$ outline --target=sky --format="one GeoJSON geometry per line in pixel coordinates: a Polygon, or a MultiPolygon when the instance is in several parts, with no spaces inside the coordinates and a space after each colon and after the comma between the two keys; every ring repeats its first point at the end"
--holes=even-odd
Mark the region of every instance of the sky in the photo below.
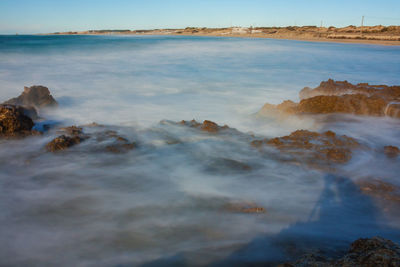
{"type": "Polygon", "coordinates": [[[361,25],[361,16],[365,16],[365,25],[400,25],[400,0],[394,0],[237,0],[80,0],[0,0],[0,34],[31,33],[44,33],[60,31],[71,31],[113,29],[144,29],[167,28],[203,27],[258,26],[286,26],[319,25],[340,27],[350,25],[361,25]]]}

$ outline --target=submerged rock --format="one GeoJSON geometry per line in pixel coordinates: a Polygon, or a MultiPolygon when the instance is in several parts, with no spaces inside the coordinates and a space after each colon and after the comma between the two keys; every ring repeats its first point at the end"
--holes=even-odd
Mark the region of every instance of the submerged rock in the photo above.
{"type": "Polygon", "coordinates": [[[62,135],[57,137],[47,144],[46,147],[47,151],[51,152],[55,152],[67,149],[68,148],[78,144],[85,140],[78,136],[70,136],[62,135]]]}
{"type": "Polygon", "coordinates": [[[262,109],[257,113],[260,115],[268,115],[285,114],[290,115],[295,114],[299,115],[306,114],[322,114],[339,113],[374,116],[388,116],[398,118],[400,117],[400,105],[398,102],[400,99],[400,86],[373,85],[365,84],[360,84],[354,85],[346,81],[342,82],[338,81],[329,80],[326,82],[322,82],[318,87],[311,89],[307,87],[300,91],[300,97],[301,101],[297,103],[288,100],[278,105],[265,104],[262,109]]]}
{"type": "Polygon", "coordinates": [[[33,107],[39,109],[50,107],[54,107],[58,105],[58,104],[51,94],[48,88],[43,86],[33,86],[29,87],[24,87],[24,90],[20,96],[15,97],[3,103],[6,104],[18,105],[26,107],[33,107]]]}
{"type": "Polygon", "coordinates": [[[313,254],[307,254],[294,263],[287,263],[279,266],[294,267],[303,267],[307,266],[330,267],[346,266],[344,267],[363,266],[371,267],[380,266],[384,266],[391,267],[400,266],[400,246],[391,241],[380,237],[374,237],[372,238],[361,238],[352,243],[348,252],[340,258],[335,260],[326,258],[322,256],[313,254]]]}
{"type": "Polygon", "coordinates": [[[31,118],[26,115],[26,111],[24,108],[12,105],[0,105],[0,136],[7,137],[19,137],[29,135],[33,133],[32,128],[34,124],[31,118]]]}
{"type": "MultiPolygon", "coordinates": [[[[64,150],[80,143],[90,138],[94,140],[94,146],[89,150],[101,152],[124,153],[137,147],[135,142],[129,142],[129,140],[121,136],[115,131],[102,129],[101,131],[88,134],[84,133],[83,128],[75,126],[68,126],[70,127],[59,128],[58,133],[62,134],[54,139],[46,145],[47,151],[54,152],[64,150]]],[[[95,125],[91,125],[90,128],[97,127],[104,128],[101,126],[95,125]]]]}
{"type": "Polygon", "coordinates": [[[400,149],[398,147],[394,146],[385,146],[384,149],[384,153],[385,153],[387,157],[392,158],[397,158],[400,153],[400,149]]]}
{"type": "Polygon", "coordinates": [[[256,213],[254,214],[261,213],[267,213],[267,210],[263,207],[252,202],[233,202],[225,205],[224,208],[225,210],[236,213],[256,213]]]}
{"type": "Polygon", "coordinates": [[[69,127],[65,127],[60,129],[59,132],[64,134],[57,137],[51,141],[46,145],[46,150],[50,152],[55,152],[64,150],[69,148],[80,143],[89,138],[89,136],[84,134],[82,128],[75,126],[71,126],[69,127]]]}
{"type": "Polygon", "coordinates": [[[300,160],[304,160],[316,163],[319,161],[335,163],[346,163],[352,158],[352,149],[360,147],[360,144],[354,139],[345,135],[339,136],[330,130],[323,133],[319,133],[306,130],[298,130],[287,136],[261,140],[254,140],[251,144],[256,147],[266,145],[275,147],[284,153],[288,153],[296,157],[300,160]]]}
{"type": "Polygon", "coordinates": [[[388,182],[383,181],[378,179],[367,179],[359,181],[357,183],[361,191],[361,192],[369,196],[395,204],[399,207],[400,203],[400,188],[397,186],[388,182]]]}
{"type": "Polygon", "coordinates": [[[204,120],[203,123],[199,123],[196,121],[195,120],[189,121],[182,120],[179,124],[195,128],[197,128],[203,131],[211,133],[217,133],[222,130],[227,129],[229,129],[228,125],[220,126],[214,122],[208,120],[204,120]]]}

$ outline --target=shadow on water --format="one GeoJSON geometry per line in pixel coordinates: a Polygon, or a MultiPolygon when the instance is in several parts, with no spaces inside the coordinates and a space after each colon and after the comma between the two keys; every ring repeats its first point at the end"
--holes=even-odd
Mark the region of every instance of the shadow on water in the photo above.
{"type": "MultiPolygon", "coordinates": [[[[298,222],[287,227],[275,235],[263,235],[254,239],[246,245],[238,249],[222,260],[207,265],[210,266],[275,266],[280,263],[295,260],[306,253],[315,252],[333,258],[345,252],[353,241],[360,238],[379,236],[399,242],[400,238],[400,230],[388,227],[381,213],[370,197],[362,194],[358,186],[353,183],[349,178],[328,174],[324,178],[324,188],[321,193],[318,200],[309,216],[307,221],[298,222]]],[[[143,264],[142,267],[157,266],[185,266],[196,265],[194,260],[190,261],[185,253],[179,253],[171,257],[163,258],[143,264]]],[[[213,255],[218,254],[218,251],[213,251],[213,255]]]]}

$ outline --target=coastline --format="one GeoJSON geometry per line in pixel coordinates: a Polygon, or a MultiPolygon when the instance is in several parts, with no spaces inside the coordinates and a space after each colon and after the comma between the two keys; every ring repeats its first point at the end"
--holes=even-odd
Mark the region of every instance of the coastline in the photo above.
{"type": "Polygon", "coordinates": [[[38,35],[151,35],[192,36],[242,38],[260,38],[282,40],[292,40],[310,42],[341,43],[346,44],[368,44],[375,45],[396,46],[400,46],[400,26],[379,26],[365,26],[363,27],[349,26],[341,28],[332,27],[326,28],[327,27],[305,26],[299,27],[295,26],[281,27],[267,27],[249,28],[241,27],[219,28],[200,28],[188,27],[184,29],[164,29],[142,30],[99,30],[79,31],[61,32],[42,34],[38,35]]]}

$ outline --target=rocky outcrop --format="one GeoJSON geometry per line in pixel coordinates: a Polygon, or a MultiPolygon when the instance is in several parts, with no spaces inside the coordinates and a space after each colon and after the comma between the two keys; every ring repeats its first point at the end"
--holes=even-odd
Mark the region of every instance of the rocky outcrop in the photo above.
{"type": "Polygon", "coordinates": [[[251,213],[255,214],[260,213],[267,213],[267,210],[263,207],[252,202],[230,202],[232,203],[228,203],[224,206],[224,210],[225,210],[236,213],[246,213],[250,214],[251,213]]]}
{"type": "Polygon", "coordinates": [[[400,266],[400,246],[391,241],[380,237],[374,237],[372,238],[361,238],[352,243],[348,252],[340,258],[335,260],[326,258],[323,256],[312,254],[307,254],[297,261],[293,263],[287,263],[279,266],[292,267],[303,267],[307,266],[316,267],[337,267],[341,266],[345,267],[362,266],[370,267],[381,266],[393,267],[400,266]]]}
{"type": "MultiPolygon", "coordinates": [[[[94,145],[88,149],[94,152],[103,152],[120,153],[124,153],[137,147],[136,143],[132,142],[129,142],[129,140],[119,135],[116,131],[101,129],[101,131],[96,132],[89,134],[83,133],[83,128],[75,126],[72,126],[59,129],[58,133],[62,134],[54,139],[46,145],[46,150],[50,152],[55,152],[64,150],[76,145],[77,145],[90,138],[94,140],[94,145]]],[[[102,127],[97,125],[87,127],[102,127]]]]}
{"type": "Polygon", "coordinates": [[[265,145],[274,147],[280,150],[281,152],[291,154],[299,160],[304,160],[307,162],[311,162],[315,164],[319,162],[324,163],[324,162],[331,163],[347,163],[351,158],[353,149],[360,147],[360,144],[354,139],[345,135],[339,136],[330,130],[323,133],[319,133],[306,130],[298,130],[287,136],[261,140],[254,140],[252,143],[253,146],[258,147],[265,145]]]}
{"type": "Polygon", "coordinates": [[[397,205],[397,207],[400,207],[400,188],[397,186],[388,182],[383,181],[379,179],[363,179],[356,183],[359,187],[362,193],[379,200],[385,201],[385,202],[397,205]]]}
{"type": "Polygon", "coordinates": [[[57,137],[47,144],[46,147],[47,151],[51,152],[55,152],[64,150],[68,148],[78,144],[85,140],[78,136],[70,136],[62,135],[57,137]]]}
{"type": "Polygon", "coordinates": [[[34,124],[31,118],[25,115],[26,111],[24,108],[12,105],[0,105],[0,137],[21,137],[33,134],[32,128],[34,124]]]}
{"type": "Polygon", "coordinates": [[[102,132],[97,134],[97,140],[106,140],[111,141],[111,143],[105,147],[105,151],[117,154],[125,153],[137,147],[137,145],[135,142],[131,142],[127,139],[121,136],[116,132],[114,131],[107,131],[102,133],[102,132]]]}
{"type": "Polygon", "coordinates": [[[43,86],[32,86],[30,87],[24,87],[24,90],[20,96],[11,99],[3,103],[5,104],[9,104],[22,106],[27,107],[33,107],[39,109],[50,107],[54,107],[58,105],[58,104],[51,94],[48,88],[43,86]]]}
{"type": "Polygon", "coordinates": [[[46,150],[50,152],[55,152],[64,150],[69,148],[75,145],[79,144],[83,141],[89,138],[89,136],[85,135],[83,132],[82,128],[80,128],[75,126],[72,126],[59,129],[65,134],[63,134],[55,138],[46,145],[46,150]]]}
{"type": "Polygon", "coordinates": [[[183,120],[178,124],[194,128],[197,128],[203,131],[211,133],[217,133],[221,131],[222,130],[229,129],[228,125],[220,126],[214,122],[208,120],[204,120],[203,123],[198,123],[196,120],[188,121],[183,120]]]}
{"type": "Polygon", "coordinates": [[[316,114],[343,113],[350,114],[374,116],[387,116],[400,118],[400,86],[372,85],[364,83],[354,85],[346,81],[342,82],[338,81],[329,80],[321,83],[318,87],[311,89],[307,87],[300,91],[300,97],[301,101],[297,103],[288,100],[278,105],[267,104],[259,111],[258,115],[281,114],[291,115],[316,114]]]}
{"type": "Polygon", "coordinates": [[[374,85],[370,85],[367,83],[361,83],[354,85],[346,81],[336,81],[329,79],[330,80],[321,82],[319,86],[313,89],[306,87],[299,92],[299,96],[301,100],[317,96],[339,96],[349,94],[362,94],[368,96],[376,95],[377,96],[389,99],[396,99],[400,97],[400,86],[374,85]]]}
{"type": "Polygon", "coordinates": [[[385,146],[384,149],[384,153],[385,153],[387,157],[392,158],[397,158],[400,153],[400,149],[398,147],[394,146],[385,146]]]}

